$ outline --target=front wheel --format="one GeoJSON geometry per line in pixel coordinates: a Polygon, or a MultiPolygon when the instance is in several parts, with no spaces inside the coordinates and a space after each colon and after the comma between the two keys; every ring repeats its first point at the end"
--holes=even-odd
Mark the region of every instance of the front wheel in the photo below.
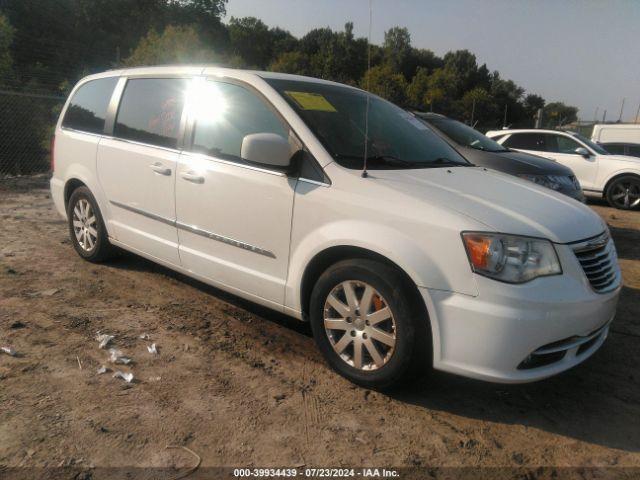
{"type": "Polygon", "coordinates": [[[324,357],[336,371],[353,382],[366,387],[381,389],[393,387],[401,382],[411,373],[422,371],[430,363],[430,337],[427,332],[428,320],[410,290],[411,286],[397,270],[383,263],[366,259],[340,261],[332,266],[321,275],[313,290],[310,305],[310,319],[315,340],[324,357]]]}
{"type": "Polygon", "coordinates": [[[629,210],[638,209],[640,206],[640,177],[633,175],[625,175],[614,180],[607,189],[606,194],[606,198],[608,202],[612,207],[625,210],[629,210]]]}

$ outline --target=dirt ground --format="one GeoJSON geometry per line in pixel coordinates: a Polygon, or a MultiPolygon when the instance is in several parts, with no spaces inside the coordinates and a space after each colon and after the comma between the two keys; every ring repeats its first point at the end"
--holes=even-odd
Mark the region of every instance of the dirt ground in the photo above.
{"type": "Polygon", "coordinates": [[[196,464],[196,457],[184,449],[166,449],[167,445],[186,446],[202,458],[201,471],[217,466],[268,467],[409,467],[433,475],[456,472],[455,467],[544,467],[553,479],[565,471],[579,472],[579,478],[601,478],[595,466],[635,479],[640,467],[640,212],[620,212],[599,204],[591,205],[609,224],[618,248],[625,285],[610,336],[601,350],[581,366],[550,380],[521,386],[492,385],[438,373],[390,395],[358,388],[332,372],[321,359],[306,325],[248,303],[129,254],[103,266],[82,262],[69,243],[66,225],[55,211],[42,179],[34,181],[0,182],[0,346],[11,345],[20,356],[0,355],[0,478],[30,471],[34,478],[70,471],[68,478],[107,478],[96,474],[100,469],[141,467],[184,468],[196,464]],[[113,345],[135,360],[132,366],[115,366],[136,376],[133,384],[112,377],[114,368],[94,338],[97,331],[114,335],[113,345]],[[160,355],[149,354],[146,346],[154,342],[160,355]],[[108,365],[112,371],[98,376],[99,366],[108,365]],[[151,340],[138,338],[146,332],[151,340]]]}

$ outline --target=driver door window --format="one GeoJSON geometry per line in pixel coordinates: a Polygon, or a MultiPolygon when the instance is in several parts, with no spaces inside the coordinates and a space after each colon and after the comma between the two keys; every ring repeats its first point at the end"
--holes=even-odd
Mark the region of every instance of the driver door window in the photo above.
{"type": "Polygon", "coordinates": [[[241,156],[242,141],[246,135],[258,133],[274,133],[288,140],[289,134],[288,130],[272,110],[255,94],[244,87],[235,84],[215,81],[205,81],[201,88],[197,88],[198,98],[193,98],[194,122],[193,147],[192,151],[214,157],[243,163],[241,156]]]}
{"type": "Polygon", "coordinates": [[[557,141],[557,152],[563,154],[570,154],[579,155],[574,151],[578,148],[583,147],[573,139],[563,136],[557,135],[555,137],[557,141]]]}

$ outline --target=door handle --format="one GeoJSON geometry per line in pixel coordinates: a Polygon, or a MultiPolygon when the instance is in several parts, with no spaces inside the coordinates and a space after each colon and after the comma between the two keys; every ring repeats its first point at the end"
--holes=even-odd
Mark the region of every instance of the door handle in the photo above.
{"type": "Polygon", "coordinates": [[[194,172],[184,172],[180,174],[182,178],[193,183],[201,184],[204,183],[204,177],[193,173],[194,172]]]}
{"type": "Polygon", "coordinates": [[[157,162],[150,165],[149,166],[154,172],[159,174],[162,175],[167,176],[171,175],[171,169],[166,167],[161,163],[157,162]]]}

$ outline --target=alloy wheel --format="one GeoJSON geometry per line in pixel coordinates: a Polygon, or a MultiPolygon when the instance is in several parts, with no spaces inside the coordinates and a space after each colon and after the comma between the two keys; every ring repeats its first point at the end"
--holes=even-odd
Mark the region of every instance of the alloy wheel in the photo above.
{"type": "Polygon", "coordinates": [[[73,214],[73,229],[77,242],[84,251],[89,252],[93,250],[97,242],[98,233],[97,230],[97,220],[90,203],[86,199],[82,198],[74,205],[73,214]]]}
{"type": "Polygon", "coordinates": [[[333,349],[344,362],[357,369],[367,371],[379,369],[387,363],[393,355],[396,342],[396,323],[391,310],[384,298],[375,288],[365,282],[349,280],[341,283],[334,287],[326,299],[324,309],[324,327],[333,349]]]}
{"type": "Polygon", "coordinates": [[[632,178],[623,178],[615,182],[611,187],[611,192],[610,197],[615,206],[619,208],[629,209],[638,207],[640,204],[640,180],[632,178]]]}

